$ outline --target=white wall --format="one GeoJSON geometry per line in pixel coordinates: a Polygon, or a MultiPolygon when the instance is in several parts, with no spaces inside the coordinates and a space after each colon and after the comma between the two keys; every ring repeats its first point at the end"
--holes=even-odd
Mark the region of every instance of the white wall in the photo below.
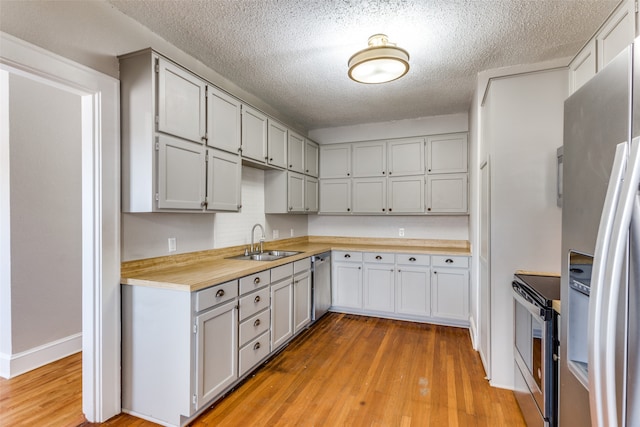
{"type": "Polygon", "coordinates": [[[480,153],[486,153],[491,162],[490,210],[491,214],[490,264],[491,318],[491,384],[497,387],[513,388],[513,302],[510,284],[514,273],[517,269],[545,272],[560,272],[561,209],[556,206],[555,186],[556,182],[556,148],[562,144],[563,128],[563,103],[568,93],[566,69],[492,79],[481,113],[483,127],[480,153]]]}

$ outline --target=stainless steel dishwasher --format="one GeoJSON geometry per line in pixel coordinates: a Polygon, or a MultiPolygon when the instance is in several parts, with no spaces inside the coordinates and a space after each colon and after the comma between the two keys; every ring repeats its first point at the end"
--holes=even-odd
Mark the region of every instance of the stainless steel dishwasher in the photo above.
{"type": "Polygon", "coordinates": [[[331,305],[331,252],[325,252],[312,257],[312,277],[313,299],[312,322],[314,322],[327,313],[331,305]]]}

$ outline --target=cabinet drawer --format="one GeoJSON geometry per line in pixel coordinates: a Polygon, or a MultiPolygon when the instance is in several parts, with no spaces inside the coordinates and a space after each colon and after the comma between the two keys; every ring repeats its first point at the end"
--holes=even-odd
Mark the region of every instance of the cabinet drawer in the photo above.
{"type": "Polygon", "coordinates": [[[364,261],[370,263],[386,263],[391,264],[395,263],[395,254],[389,253],[364,253],[364,261]]]}
{"type": "Polygon", "coordinates": [[[429,255],[409,254],[396,254],[396,260],[397,264],[408,265],[413,265],[426,266],[430,265],[430,261],[431,257],[429,255]]]}
{"type": "Polygon", "coordinates": [[[307,270],[309,270],[311,266],[311,262],[310,258],[307,258],[300,260],[293,263],[294,264],[293,271],[294,269],[294,274],[307,270]]]}
{"type": "Polygon", "coordinates": [[[241,278],[239,282],[240,291],[240,295],[242,295],[267,285],[270,283],[270,274],[269,269],[261,272],[248,276],[241,278]]]}
{"type": "Polygon", "coordinates": [[[268,307],[270,303],[270,292],[268,287],[240,298],[239,311],[239,320],[241,321],[268,307]]]}
{"type": "Polygon", "coordinates": [[[362,262],[362,252],[344,251],[333,251],[332,256],[332,261],[343,261],[362,262]]]}
{"type": "Polygon", "coordinates": [[[239,343],[240,347],[244,346],[247,342],[268,331],[270,326],[270,310],[265,310],[260,313],[242,322],[239,327],[239,343]]]}
{"type": "Polygon", "coordinates": [[[248,371],[267,356],[270,352],[270,347],[269,333],[267,331],[254,340],[249,342],[246,346],[239,351],[239,361],[240,377],[248,371]]]}
{"type": "Polygon", "coordinates": [[[198,312],[209,308],[237,297],[238,293],[238,283],[237,279],[232,281],[228,282],[205,289],[196,293],[195,300],[195,311],[198,312]]]}
{"type": "Polygon", "coordinates": [[[445,267],[468,268],[469,266],[469,257],[461,256],[431,256],[432,265],[435,267],[445,267]]]}
{"type": "Polygon", "coordinates": [[[274,283],[283,279],[289,277],[293,275],[293,265],[294,264],[290,263],[271,269],[271,282],[274,283]]]}

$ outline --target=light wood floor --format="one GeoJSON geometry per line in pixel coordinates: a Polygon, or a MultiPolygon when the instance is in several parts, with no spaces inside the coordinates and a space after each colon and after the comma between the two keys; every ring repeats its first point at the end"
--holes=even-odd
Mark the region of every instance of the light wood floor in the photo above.
{"type": "MultiPolygon", "coordinates": [[[[472,350],[468,331],[464,329],[331,313],[297,339],[234,392],[194,421],[193,426],[491,426],[519,427],[525,424],[512,392],[490,387],[485,379],[481,362],[476,352],[472,350]]],[[[81,382],[80,355],[75,355],[11,380],[0,380],[0,426],[76,426],[82,424],[80,396],[81,382]]],[[[108,426],[152,426],[156,425],[121,413],[102,425],[108,426]]]]}

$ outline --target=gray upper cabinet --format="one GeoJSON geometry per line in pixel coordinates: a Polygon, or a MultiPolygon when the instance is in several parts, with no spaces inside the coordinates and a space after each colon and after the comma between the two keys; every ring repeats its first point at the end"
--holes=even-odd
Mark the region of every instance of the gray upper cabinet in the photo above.
{"type": "Polygon", "coordinates": [[[222,150],[239,155],[241,144],[241,104],[238,100],[211,86],[207,86],[207,145],[222,150]]]}
{"type": "Polygon", "coordinates": [[[425,158],[424,154],[425,146],[425,138],[411,138],[388,141],[388,155],[387,160],[388,176],[391,177],[417,175],[423,175],[425,172],[425,158]]]}
{"type": "Polygon", "coordinates": [[[362,142],[353,144],[352,153],[353,151],[353,178],[381,177],[386,176],[387,172],[386,157],[386,142],[382,141],[376,141],[374,142],[362,142]]]}
{"type": "Polygon", "coordinates": [[[238,211],[241,207],[241,161],[238,155],[214,149],[209,149],[207,155],[207,191],[206,204],[207,210],[220,211],[238,211]]]}
{"type": "Polygon", "coordinates": [[[330,145],[322,145],[320,148],[320,178],[347,178],[351,176],[351,144],[332,144],[330,145]]]}
{"type": "Polygon", "coordinates": [[[301,136],[295,132],[289,131],[288,140],[288,169],[295,172],[301,173],[305,173],[305,139],[301,136]]]}
{"type": "Polygon", "coordinates": [[[287,167],[287,143],[288,131],[286,127],[280,123],[272,119],[268,119],[268,144],[267,153],[268,155],[267,164],[283,169],[287,167]]]}
{"type": "Polygon", "coordinates": [[[467,133],[461,133],[459,134],[453,134],[433,136],[427,137],[427,173],[431,174],[442,173],[466,173],[468,166],[467,143],[467,133]]]}
{"type": "Polygon", "coordinates": [[[200,143],[204,141],[206,130],[205,116],[206,108],[206,82],[159,56],[157,60],[158,86],[158,102],[157,121],[158,131],[176,136],[181,138],[200,143]]]}
{"type": "Polygon", "coordinates": [[[262,113],[242,103],[242,154],[243,158],[247,158],[260,163],[265,163],[267,159],[267,117],[262,113]]]}
{"type": "Polygon", "coordinates": [[[307,139],[305,142],[304,156],[305,158],[304,165],[305,163],[305,169],[304,173],[317,178],[319,174],[319,146],[314,142],[307,139]]]}

